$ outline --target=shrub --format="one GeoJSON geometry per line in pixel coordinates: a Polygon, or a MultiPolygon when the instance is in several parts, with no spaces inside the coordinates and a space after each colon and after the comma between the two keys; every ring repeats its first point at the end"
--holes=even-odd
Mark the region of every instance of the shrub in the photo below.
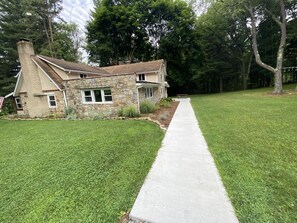
{"type": "Polygon", "coordinates": [[[15,113],[14,104],[13,100],[11,99],[5,99],[3,103],[3,105],[2,109],[0,113],[0,116],[2,116],[10,114],[15,113]]]}
{"type": "Polygon", "coordinates": [[[65,107],[64,113],[65,111],[65,116],[72,115],[70,114],[75,114],[76,113],[74,108],[69,106],[65,107]]]}
{"type": "Polygon", "coordinates": [[[93,120],[103,120],[104,119],[104,115],[101,114],[97,112],[92,112],[88,115],[90,115],[90,119],[93,120]]]}
{"type": "Polygon", "coordinates": [[[67,115],[65,119],[68,120],[77,120],[77,115],[74,113],[67,115]]]}
{"type": "Polygon", "coordinates": [[[118,115],[121,116],[129,117],[133,118],[135,117],[139,117],[140,115],[136,108],[133,106],[127,106],[122,108],[118,111],[118,115]]]}
{"type": "Polygon", "coordinates": [[[77,119],[77,115],[74,108],[72,107],[65,107],[65,111],[63,112],[65,112],[66,120],[75,120],[77,119]]]}
{"type": "Polygon", "coordinates": [[[117,111],[117,115],[121,117],[122,116],[124,116],[123,111],[125,109],[121,108],[117,111]]]}
{"type": "Polygon", "coordinates": [[[173,102],[173,99],[171,98],[162,98],[161,101],[163,100],[169,102],[173,102]]]}
{"type": "Polygon", "coordinates": [[[143,113],[153,113],[151,112],[155,111],[155,107],[151,102],[147,101],[144,101],[140,103],[140,112],[143,113]]]}
{"type": "Polygon", "coordinates": [[[158,104],[160,107],[170,107],[171,105],[172,99],[170,98],[162,98],[158,104]]]}

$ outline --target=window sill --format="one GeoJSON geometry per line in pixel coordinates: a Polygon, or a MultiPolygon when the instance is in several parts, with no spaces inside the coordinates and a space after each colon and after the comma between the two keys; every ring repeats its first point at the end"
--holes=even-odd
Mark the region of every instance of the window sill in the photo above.
{"type": "Polygon", "coordinates": [[[102,105],[109,104],[113,104],[113,102],[84,102],[81,104],[88,105],[102,105]]]}

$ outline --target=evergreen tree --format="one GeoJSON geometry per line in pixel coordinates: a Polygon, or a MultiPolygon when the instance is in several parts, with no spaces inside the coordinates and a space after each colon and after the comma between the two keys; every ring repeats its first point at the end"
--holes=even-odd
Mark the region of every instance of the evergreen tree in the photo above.
{"type": "Polygon", "coordinates": [[[66,60],[77,61],[78,55],[77,47],[79,46],[74,47],[74,43],[75,39],[71,37],[77,32],[77,26],[55,21],[61,10],[61,0],[1,0],[0,3],[0,95],[5,95],[13,91],[15,83],[15,79],[14,77],[20,69],[18,58],[16,43],[22,38],[29,39],[34,45],[35,52],[38,54],[42,52],[45,55],[63,58],[66,60]]]}

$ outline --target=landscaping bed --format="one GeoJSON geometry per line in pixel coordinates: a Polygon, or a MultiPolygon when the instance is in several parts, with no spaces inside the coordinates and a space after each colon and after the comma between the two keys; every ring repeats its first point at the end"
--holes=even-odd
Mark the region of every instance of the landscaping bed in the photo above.
{"type": "Polygon", "coordinates": [[[149,115],[144,115],[145,118],[146,116],[153,120],[158,122],[167,129],[171,121],[178,106],[179,102],[177,101],[172,101],[168,107],[161,107],[153,112],[154,113],[147,114],[149,115]]]}

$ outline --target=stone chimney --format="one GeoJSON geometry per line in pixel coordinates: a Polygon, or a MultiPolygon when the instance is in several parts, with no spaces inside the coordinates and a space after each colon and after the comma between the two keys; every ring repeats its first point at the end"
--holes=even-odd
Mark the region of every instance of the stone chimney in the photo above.
{"type": "Polygon", "coordinates": [[[40,116],[40,112],[38,108],[41,101],[40,102],[41,97],[37,97],[34,95],[40,95],[43,93],[42,90],[41,82],[39,77],[38,70],[36,64],[32,61],[32,57],[35,56],[33,45],[30,41],[25,39],[21,39],[17,44],[18,53],[19,59],[21,65],[23,80],[24,89],[25,87],[27,94],[26,98],[27,96],[26,104],[28,108],[30,117],[36,117],[40,116]]]}

